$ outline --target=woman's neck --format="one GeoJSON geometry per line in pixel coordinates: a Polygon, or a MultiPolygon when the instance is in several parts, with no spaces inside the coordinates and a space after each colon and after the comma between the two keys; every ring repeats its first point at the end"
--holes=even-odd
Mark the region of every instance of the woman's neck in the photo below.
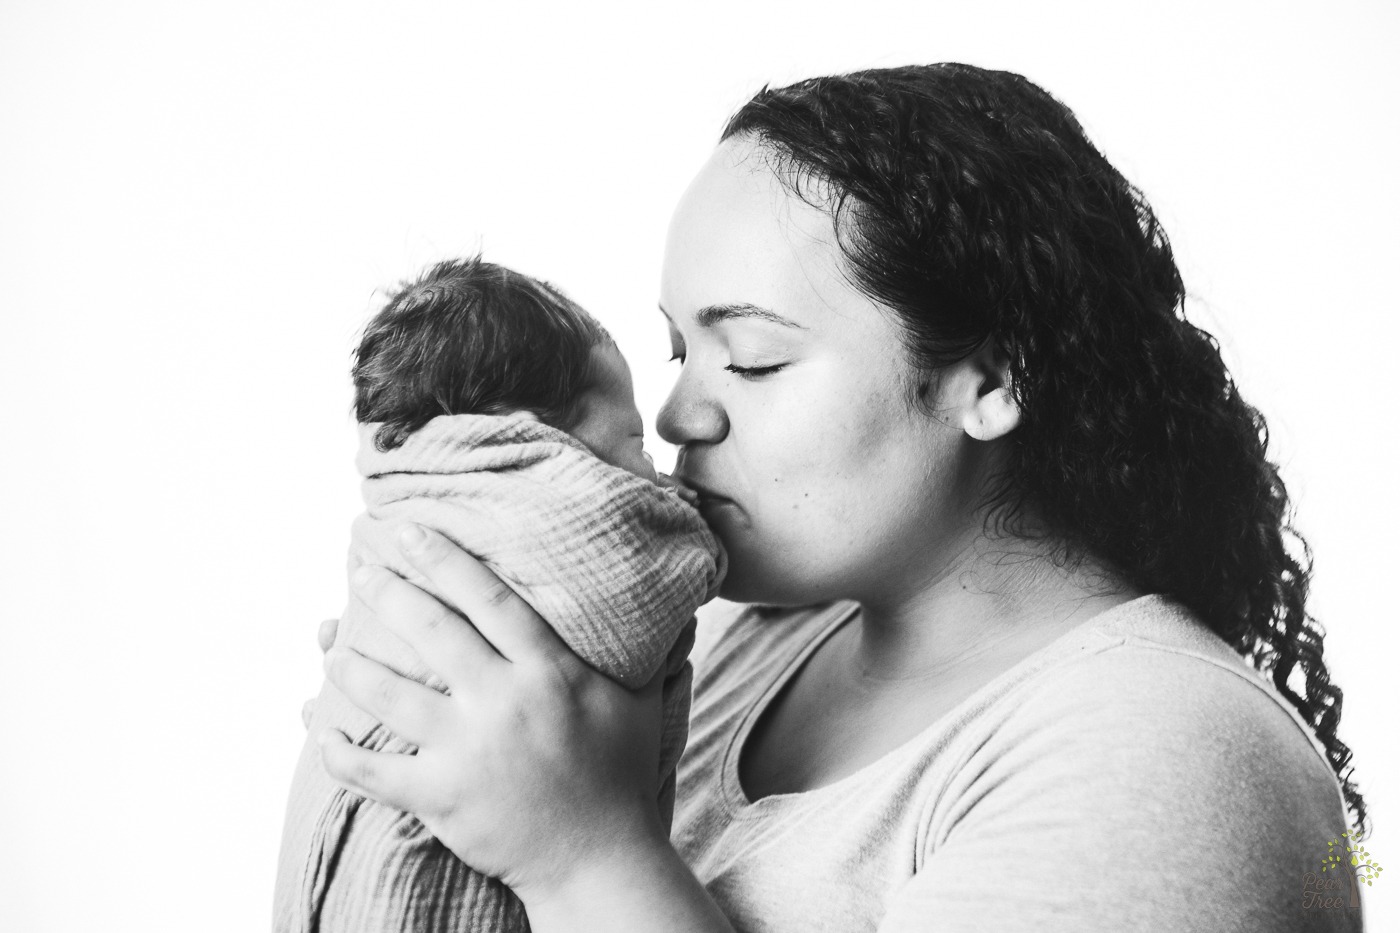
{"type": "Polygon", "coordinates": [[[1045,539],[1007,538],[992,540],[978,533],[937,572],[876,599],[863,599],[858,641],[851,657],[866,678],[896,680],[944,677],[950,672],[1006,668],[1093,616],[1140,595],[1103,564],[1088,557],[1069,563],[1057,559],[1059,544],[1045,539]]]}

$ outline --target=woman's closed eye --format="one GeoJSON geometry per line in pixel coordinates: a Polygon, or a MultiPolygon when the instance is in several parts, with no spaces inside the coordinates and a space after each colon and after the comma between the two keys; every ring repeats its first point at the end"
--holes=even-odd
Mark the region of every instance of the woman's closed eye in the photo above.
{"type": "Polygon", "coordinates": [[[736,374],[745,379],[756,379],[773,374],[785,368],[788,364],[782,363],[760,366],[753,366],[747,367],[732,363],[724,367],[726,371],[736,374]]]}
{"type": "MultiPolygon", "coordinates": [[[[724,366],[725,370],[746,379],[755,379],[774,374],[788,366],[787,362],[771,364],[750,366],[733,363],[724,366]]],[[[684,349],[673,349],[669,361],[684,364],[687,358],[684,349]]]]}

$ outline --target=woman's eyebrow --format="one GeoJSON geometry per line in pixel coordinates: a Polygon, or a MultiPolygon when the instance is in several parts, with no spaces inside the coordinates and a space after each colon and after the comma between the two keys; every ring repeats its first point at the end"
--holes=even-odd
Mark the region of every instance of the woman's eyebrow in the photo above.
{"type": "MultiPolygon", "coordinates": [[[[768,309],[747,303],[708,305],[696,312],[696,321],[703,328],[709,328],[725,320],[740,319],[754,319],[796,329],[805,329],[803,326],[768,309]]],[[[663,307],[658,306],[664,315],[671,318],[663,307]]]]}

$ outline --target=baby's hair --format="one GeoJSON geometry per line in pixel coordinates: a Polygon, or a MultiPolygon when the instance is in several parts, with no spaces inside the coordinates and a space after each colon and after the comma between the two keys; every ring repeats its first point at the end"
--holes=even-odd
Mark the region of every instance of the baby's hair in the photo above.
{"type": "Polygon", "coordinates": [[[404,282],[366,326],[353,356],[354,410],[359,423],[382,423],[374,438],[379,450],[392,450],[436,416],[454,414],[494,415],[528,409],[549,426],[568,431],[576,415],[580,398],[593,381],[592,349],[613,343],[606,331],[584,310],[551,285],[477,257],[438,262],[415,280],[404,282]]]}

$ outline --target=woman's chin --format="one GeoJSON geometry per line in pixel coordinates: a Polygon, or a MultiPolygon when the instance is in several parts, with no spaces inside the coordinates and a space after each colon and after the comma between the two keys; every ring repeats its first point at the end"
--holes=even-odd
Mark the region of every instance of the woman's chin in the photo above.
{"type": "Polygon", "coordinates": [[[742,545],[736,548],[725,541],[728,559],[728,569],[718,593],[721,598],[731,602],[778,607],[793,607],[807,605],[827,600],[812,597],[824,587],[812,585],[814,581],[802,579],[792,573],[794,568],[775,565],[771,557],[787,553],[781,545],[747,551],[742,545]]]}

